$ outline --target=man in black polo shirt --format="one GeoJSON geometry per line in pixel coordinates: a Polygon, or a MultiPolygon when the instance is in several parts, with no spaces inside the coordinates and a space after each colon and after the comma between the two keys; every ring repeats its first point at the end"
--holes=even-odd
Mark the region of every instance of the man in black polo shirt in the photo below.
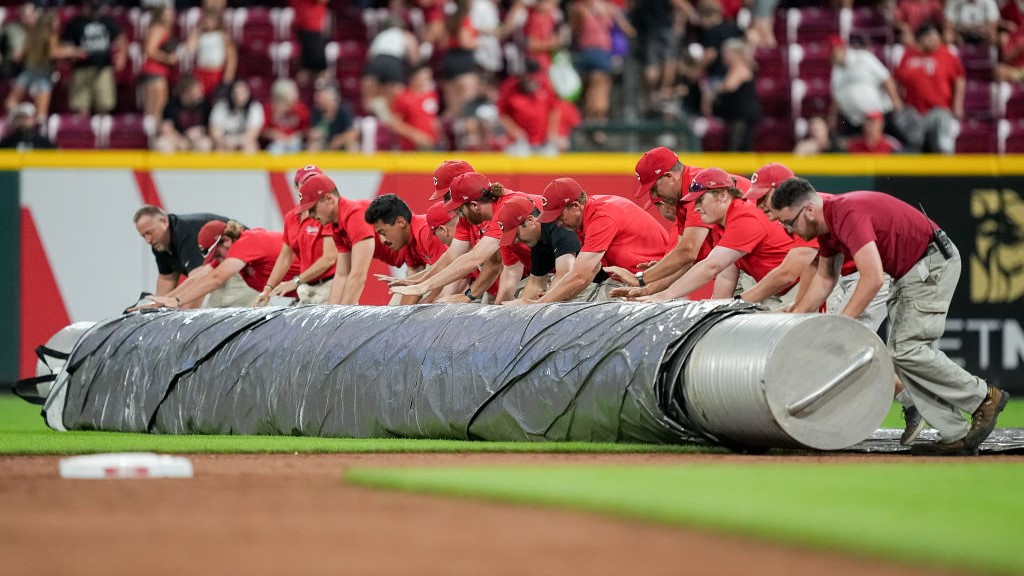
{"type": "MultiPolygon", "coordinates": [[[[168,214],[158,206],[144,205],[134,214],[134,223],[141,237],[151,246],[158,268],[156,295],[165,295],[177,287],[183,275],[192,278],[197,278],[209,272],[212,268],[203,265],[204,257],[198,243],[198,234],[203,225],[212,220],[227,222],[228,218],[219,215],[206,213],[190,214],[168,214]]],[[[212,307],[249,306],[257,294],[242,283],[244,291],[238,286],[241,278],[233,278],[209,295],[208,305],[212,307]]]]}
{"type": "MultiPolygon", "coordinates": [[[[509,200],[496,213],[494,220],[502,231],[500,243],[503,263],[505,267],[500,283],[498,303],[521,304],[530,303],[542,295],[549,284],[548,275],[553,273],[551,284],[571,270],[581,246],[577,234],[552,222],[542,224],[539,220],[540,211],[534,202],[527,197],[517,197],[509,200]],[[525,286],[515,301],[505,294],[506,286],[514,287],[525,268],[529,268],[530,273],[525,286]]],[[[599,284],[609,277],[601,270],[590,287],[577,296],[573,301],[590,301],[596,298],[599,284]]]]}

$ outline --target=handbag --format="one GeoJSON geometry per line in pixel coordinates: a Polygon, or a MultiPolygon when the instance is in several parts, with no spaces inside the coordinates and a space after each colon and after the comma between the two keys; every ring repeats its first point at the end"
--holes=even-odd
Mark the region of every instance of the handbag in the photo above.
{"type": "Polygon", "coordinates": [[[552,87],[559,98],[567,101],[574,102],[579,98],[583,84],[582,79],[574,67],[569,51],[561,50],[554,55],[548,73],[552,87]]]}

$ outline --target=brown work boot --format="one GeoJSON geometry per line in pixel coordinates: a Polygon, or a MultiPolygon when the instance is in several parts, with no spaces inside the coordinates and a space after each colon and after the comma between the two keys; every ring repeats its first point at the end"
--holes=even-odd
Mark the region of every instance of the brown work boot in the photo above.
{"type": "Polygon", "coordinates": [[[904,446],[910,446],[918,437],[924,428],[925,423],[922,416],[915,406],[911,406],[902,408],[905,427],[900,439],[900,444],[904,446]]]}
{"type": "Polygon", "coordinates": [[[1009,398],[1009,394],[1000,389],[990,386],[985,399],[972,415],[972,421],[970,429],[965,439],[968,447],[975,450],[994,430],[999,413],[1005,408],[1009,398]]]}
{"type": "Polygon", "coordinates": [[[911,454],[915,456],[966,456],[977,455],[977,447],[971,448],[967,445],[966,438],[949,443],[937,442],[930,442],[914,444],[911,448],[911,454]]]}

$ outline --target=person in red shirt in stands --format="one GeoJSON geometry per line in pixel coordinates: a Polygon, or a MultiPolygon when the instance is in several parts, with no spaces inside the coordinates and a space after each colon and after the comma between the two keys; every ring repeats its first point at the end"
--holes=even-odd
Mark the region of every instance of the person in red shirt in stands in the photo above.
{"type": "Polygon", "coordinates": [[[912,445],[912,453],[926,455],[972,455],[995,428],[996,420],[1010,396],[964,370],[934,346],[942,335],[948,308],[961,273],[960,252],[938,225],[909,204],[881,192],[857,191],[822,199],[808,181],[795,177],[782,183],[773,193],[772,206],[785,226],[806,239],[817,238],[820,244],[818,266],[806,301],[791,310],[796,313],[815,312],[838,280],[836,257],[855,261],[861,280],[840,315],[856,319],[883,285],[885,273],[894,280],[887,304],[890,314],[889,352],[897,373],[921,414],[939,432],[939,441],[912,445]],[[964,419],[963,412],[972,413],[970,424],[964,419]]]}
{"type": "Polygon", "coordinates": [[[546,73],[551,64],[553,54],[564,46],[558,34],[558,22],[565,20],[560,12],[559,3],[555,0],[537,0],[530,9],[523,30],[526,46],[526,57],[537,62],[541,71],[546,73]]]}
{"type": "Polygon", "coordinates": [[[851,153],[886,154],[893,154],[901,151],[902,146],[896,139],[884,134],[884,115],[879,111],[873,111],[866,114],[862,129],[862,135],[848,141],[847,150],[851,153]]]}
{"type": "Polygon", "coordinates": [[[439,146],[439,123],[438,119],[439,103],[433,80],[431,68],[425,64],[417,67],[411,72],[407,87],[397,96],[392,104],[390,114],[385,121],[389,128],[400,137],[399,146],[401,150],[433,150],[439,146]]]}
{"type": "Polygon", "coordinates": [[[290,0],[290,4],[294,11],[294,18],[293,25],[300,50],[300,68],[295,78],[303,85],[307,85],[323,76],[327,68],[326,51],[327,38],[324,33],[327,15],[327,6],[330,0],[290,0]]]}
{"type": "MultiPolygon", "coordinates": [[[[636,197],[648,197],[652,200],[659,200],[667,208],[674,208],[676,215],[677,244],[673,249],[654,265],[637,273],[634,278],[611,270],[614,277],[629,287],[639,287],[639,290],[631,291],[623,288],[612,291],[612,296],[644,296],[654,294],[664,289],[696,262],[706,257],[713,247],[712,238],[709,233],[711,225],[704,222],[695,210],[692,202],[681,201],[685,190],[702,168],[684,165],[673,151],[665,147],[657,147],[644,153],[635,165],[635,173],[640,185],[635,193],[636,197]]],[[[748,190],[750,183],[747,178],[732,174],[739,190],[748,190]]],[[[712,289],[710,285],[691,295],[695,299],[711,297],[712,289]]]]}
{"type": "MultiPolygon", "coordinates": [[[[384,194],[373,199],[365,210],[364,220],[373,227],[382,245],[388,249],[401,255],[401,261],[399,265],[404,264],[411,275],[437,262],[446,253],[447,247],[435,234],[424,215],[414,214],[405,202],[395,194],[384,194]]],[[[419,298],[414,296],[403,296],[399,304],[411,304],[419,302],[419,298]]]]}
{"type": "Polygon", "coordinates": [[[553,154],[559,151],[559,132],[561,116],[559,104],[560,100],[551,87],[546,75],[535,60],[527,60],[525,72],[505,79],[500,86],[497,104],[501,122],[512,142],[506,151],[524,153],[532,151],[553,154]]]}
{"type": "Polygon", "coordinates": [[[304,136],[310,127],[310,113],[308,107],[300,101],[298,88],[294,80],[280,77],[272,84],[270,102],[263,105],[265,121],[261,134],[261,140],[266,141],[266,150],[273,154],[296,152],[303,150],[304,136]]]}
{"type": "MultiPolygon", "coordinates": [[[[272,296],[280,296],[293,292],[297,292],[299,304],[322,304],[328,301],[338,255],[330,227],[322,225],[306,212],[298,213],[293,211],[286,215],[284,221],[284,242],[272,272],[254,306],[266,305],[272,296]],[[286,274],[297,257],[300,274],[286,279],[286,274]]],[[[293,180],[297,191],[308,177],[323,173],[316,165],[308,165],[297,170],[293,180]]]]}
{"type": "MultiPolygon", "coordinates": [[[[393,292],[406,295],[421,295],[455,282],[488,262],[495,266],[494,272],[500,273],[500,262],[499,253],[501,230],[497,225],[478,230],[483,235],[474,242],[471,238],[461,237],[458,229],[456,235],[459,245],[454,242],[448,251],[473,247],[461,254],[443,269],[415,285],[392,287],[393,292]]],[[[472,225],[478,228],[491,221],[497,210],[510,198],[530,195],[505,189],[502,184],[490,181],[485,175],[475,172],[467,172],[452,178],[450,190],[451,198],[445,205],[450,212],[457,212],[472,225]]],[[[498,275],[481,275],[480,281],[474,282],[464,294],[466,301],[479,301],[498,275]]],[[[532,196],[535,203],[540,204],[540,197],[532,196]]]]}
{"type": "Polygon", "coordinates": [[[944,44],[938,28],[935,24],[927,22],[917,29],[917,48],[909,45],[894,75],[903,89],[905,105],[895,119],[897,126],[903,133],[908,144],[915,150],[954,154],[956,138],[959,132],[958,119],[963,118],[966,84],[964,68],[959,58],[944,44]]]}
{"type": "MultiPolygon", "coordinates": [[[[570,230],[576,231],[581,240],[581,248],[571,271],[545,293],[537,302],[546,303],[572,300],[592,283],[603,266],[617,266],[634,274],[640,271],[640,265],[662,258],[671,248],[671,237],[662,225],[646,211],[627,199],[609,195],[588,195],[580,184],[572,178],[557,178],[547,185],[543,194],[543,212],[540,217],[541,223],[556,222],[570,230]]],[[[609,295],[599,295],[596,299],[608,299],[609,295]]]]}
{"type": "MultiPolygon", "coordinates": [[[[150,296],[146,298],[153,303],[136,308],[168,307],[176,308],[193,303],[201,303],[204,298],[235,274],[240,274],[246,284],[254,290],[259,290],[267,284],[283,242],[283,233],[261,229],[245,229],[239,222],[214,220],[206,223],[200,230],[197,237],[199,246],[204,255],[204,264],[215,266],[212,272],[190,281],[186,281],[165,296],[150,296]]],[[[296,261],[288,270],[288,275],[297,275],[300,271],[296,261]]],[[[296,293],[292,292],[284,296],[295,297],[296,293]]]]}
{"type": "Polygon", "coordinates": [[[322,174],[313,174],[302,183],[299,191],[300,201],[294,212],[300,214],[308,211],[321,225],[333,225],[333,237],[338,253],[334,277],[328,303],[354,305],[358,303],[364,287],[370,263],[374,256],[376,247],[374,239],[376,235],[373,227],[365,222],[364,213],[368,201],[354,201],[342,198],[333,180],[322,174]]]}
{"type": "MultiPolygon", "coordinates": [[[[695,264],[665,290],[652,296],[640,297],[642,301],[653,302],[685,297],[711,280],[715,280],[713,296],[717,298],[732,298],[735,291],[740,271],[747,272],[757,283],[763,280],[770,272],[779,267],[791,250],[799,250],[805,266],[814,258],[815,251],[805,246],[795,246],[792,238],[777,224],[769,221],[765,214],[754,205],[741,199],[742,194],[729,174],[719,168],[707,168],[695,176],[683,201],[693,201],[704,222],[712,225],[710,232],[714,239],[714,247],[706,258],[695,264]]],[[[793,288],[799,278],[793,278],[789,285],[761,301],[770,308],[778,308],[792,301],[796,294],[793,288]]]]}

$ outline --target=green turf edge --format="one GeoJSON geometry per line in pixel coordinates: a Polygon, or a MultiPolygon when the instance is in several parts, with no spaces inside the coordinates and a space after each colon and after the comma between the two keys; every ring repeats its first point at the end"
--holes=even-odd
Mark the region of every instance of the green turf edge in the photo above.
{"type": "Polygon", "coordinates": [[[1024,482],[1024,464],[971,461],[967,463],[863,464],[776,464],[604,467],[572,466],[416,468],[392,469],[354,468],[346,471],[345,481],[357,485],[476,498],[516,504],[545,505],[589,511],[627,519],[642,520],[739,535],[911,564],[1006,574],[1024,573],[1024,556],[1019,553],[1019,519],[1024,516],[1024,501],[1013,496],[1024,482]]]}

